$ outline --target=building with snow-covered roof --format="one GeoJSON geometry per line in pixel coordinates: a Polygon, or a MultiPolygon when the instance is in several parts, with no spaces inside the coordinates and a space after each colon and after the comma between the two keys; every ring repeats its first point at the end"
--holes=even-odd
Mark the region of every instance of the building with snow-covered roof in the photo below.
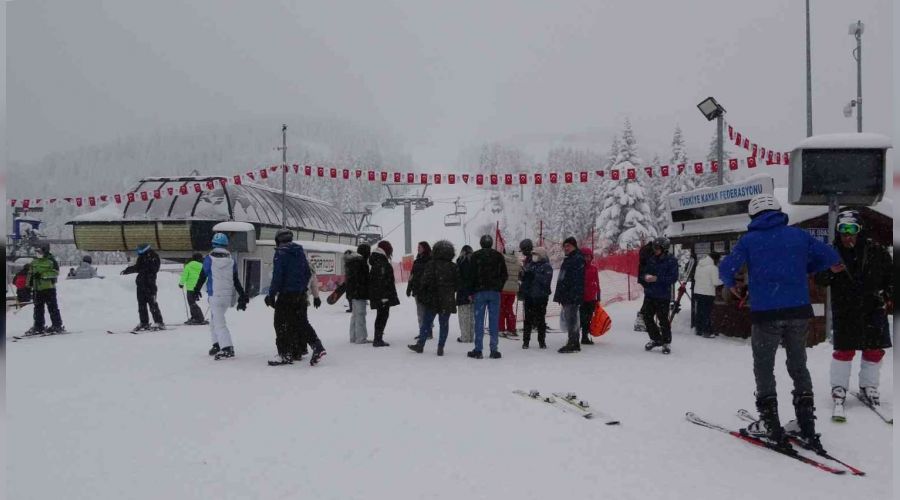
{"type": "MultiPolygon", "coordinates": [[[[76,247],[83,251],[130,251],[147,242],[165,259],[185,261],[195,252],[211,250],[211,241],[216,226],[224,222],[232,223],[219,226],[219,231],[237,235],[249,231],[252,235],[241,235],[244,241],[250,241],[245,246],[233,249],[242,270],[241,274],[252,294],[267,289],[275,235],[282,226],[282,193],[278,190],[256,183],[231,184],[223,177],[155,177],[142,179],[130,192],[147,194],[121,204],[113,203],[70,220],[76,247]]],[[[294,240],[306,247],[312,263],[318,265],[319,279],[329,289],[343,273],[341,254],[357,245],[357,234],[351,219],[331,203],[287,192],[285,199],[286,227],[294,232],[294,240]]]]}
{"type": "MultiPolygon", "coordinates": [[[[827,206],[791,205],[787,188],[774,187],[774,181],[768,175],[757,175],[737,183],[669,195],[668,210],[671,223],[666,232],[672,243],[684,251],[690,251],[695,257],[713,253],[724,255],[730,252],[747,229],[751,219],[747,213],[747,207],[751,198],[759,194],[772,194],[778,201],[792,226],[802,228],[823,242],[830,243],[833,239],[833,228],[828,228],[827,206]]],[[[717,295],[712,314],[713,330],[727,335],[746,337],[750,334],[749,308],[727,293],[717,295]]],[[[892,246],[893,230],[893,202],[889,197],[870,207],[851,207],[859,210],[865,222],[867,236],[888,247],[892,246]]],[[[811,299],[816,316],[811,323],[809,343],[813,345],[824,340],[824,290],[818,289],[810,279],[811,299]]]]}

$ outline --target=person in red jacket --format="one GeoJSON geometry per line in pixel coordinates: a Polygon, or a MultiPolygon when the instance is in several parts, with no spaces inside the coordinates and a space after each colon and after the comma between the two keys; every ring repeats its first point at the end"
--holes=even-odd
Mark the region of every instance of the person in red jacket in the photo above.
{"type": "Polygon", "coordinates": [[[580,316],[581,334],[581,344],[586,345],[593,345],[590,333],[590,323],[595,309],[599,301],[600,294],[599,275],[599,269],[593,259],[593,253],[591,249],[585,247],[580,250],[585,260],[584,287],[583,301],[579,309],[580,316]]]}

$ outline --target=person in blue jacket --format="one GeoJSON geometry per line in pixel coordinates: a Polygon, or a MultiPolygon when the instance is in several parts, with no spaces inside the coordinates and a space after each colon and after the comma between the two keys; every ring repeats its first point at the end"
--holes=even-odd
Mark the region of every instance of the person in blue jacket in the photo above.
{"type": "Polygon", "coordinates": [[[640,312],[645,324],[650,340],[645,346],[645,350],[649,351],[656,347],[662,347],[662,353],[667,354],[671,353],[670,345],[672,340],[671,327],[669,320],[669,309],[672,298],[672,287],[678,278],[678,265],[675,257],[669,254],[670,241],[665,237],[658,237],[651,243],[651,252],[645,252],[639,270],[638,283],[642,285],[644,290],[644,299],[640,312]]]}
{"type": "MultiPolygon", "coordinates": [[[[278,358],[269,362],[270,366],[288,365],[301,358],[303,345],[307,344],[313,349],[310,364],[315,366],[326,353],[322,343],[308,319],[308,309],[309,305],[307,291],[313,274],[303,247],[293,241],[293,233],[287,229],[277,231],[275,239],[277,245],[273,260],[273,272],[269,290],[264,300],[266,305],[275,309],[274,320],[278,358]]],[[[315,297],[313,305],[317,308],[321,305],[320,299],[315,297]]]]}
{"type": "Polygon", "coordinates": [[[788,226],[788,218],[773,195],[765,194],[750,199],[748,210],[751,220],[747,232],[719,265],[720,280],[736,295],[740,295],[735,285],[735,275],[747,265],[752,327],[751,339],[756,387],[756,405],[761,419],[741,431],[745,434],[766,439],[780,446],[787,446],[786,435],[779,421],[774,365],[776,352],[779,345],[785,346],[787,370],[794,383],[793,400],[800,438],[817,450],[822,448],[819,436],[815,431],[815,412],[812,383],[806,364],[806,349],[808,322],[813,315],[808,288],[809,274],[829,269],[839,273],[843,268],[837,252],[802,229],[788,226]]]}

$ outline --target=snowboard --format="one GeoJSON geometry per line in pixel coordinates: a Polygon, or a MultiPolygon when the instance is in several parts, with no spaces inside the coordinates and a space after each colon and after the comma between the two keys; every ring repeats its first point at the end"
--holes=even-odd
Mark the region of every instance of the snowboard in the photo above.
{"type": "Polygon", "coordinates": [[[339,285],[326,299],[327,304],[332,305],[339,301],[344,294],[346,290],[347,286],[345,281],[339,285]]]}

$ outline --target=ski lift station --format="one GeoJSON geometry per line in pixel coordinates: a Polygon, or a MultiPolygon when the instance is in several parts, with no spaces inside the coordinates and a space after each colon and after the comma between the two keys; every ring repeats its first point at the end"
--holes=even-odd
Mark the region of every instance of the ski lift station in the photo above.
{"type": "MultiPolygon", "coordinates": [[[[750,199],[759,194],[773,194],[780,204],[784,213],[788,215],[790,225],[804,229],[821,241],[830,243],[833,237],[828,227],[828,206],[798,205],[789,203],[789,188],[774,188],[774,180],[769,175],[758,175],[736,183],[673,194],[668,197],[667,206],[670,223],[667,234],[672,243],[684,251],[690,251],[695,258],[714,252],[724,256],[732,250],[750,222],[747,210],[750,199]]],[[[751,326],[749,304],[741,304],[728,292],[717,295],[712,312],[713,331],[729,336],[749,337],[751,326]]],[[[865,219],[867,236],[889,247],[892,243],[893,206],[892,200],[885,198],[871,207],[855,206],[865,219]]],[[[815,315],[810,327],[809,345],[814,345],[825,340],[825,321],[824,312],[825,292],[814,285],[810,278],[811,298],[815,315]]],[[[747,281],[739,279],[738,284],[747,281]]]]}
{"type": "MultiPolygon", "coordinates": [[[[119,205],[111,203],[99,209],[76,217],[67,224],[72,225],[76,248],[83,251],[132,251],[141,243],[150,243],[162,258],[183,262],[189,259],[193,253],[210,251],[212,234],[220,231],[229,235],[230,247],[238,262],[240,278],[251,296],[268,291],[275,245],[274,236],[282,226],[282,191],[254,183],[223,184],[224,177],[156,177],[143,179],[133,188],[132,192],[167,192],[168,188],[174,188],[173,195],[155,199],[151,196],[119,205]],[[214,182],[214,189],[197,192],[193,189],[194,184],[205,186],[208,181],[214,182]],[[189,194],[178,194],[182,186],[187,186],[189,194]]],[[[286,193],[286,227],[294,232],[294,239],[303,246],[323,288],[329,290],[334,288],[343,276],[343,252],[356,248],[358,236],[351,219],[329,203],[309,197],[286,193]]]]}

